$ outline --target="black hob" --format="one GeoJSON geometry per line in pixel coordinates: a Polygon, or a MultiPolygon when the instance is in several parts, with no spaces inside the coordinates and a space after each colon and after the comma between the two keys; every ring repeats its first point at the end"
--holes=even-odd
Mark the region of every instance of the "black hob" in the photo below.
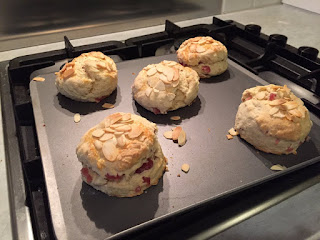
{"type": "MultiPolygon", "coordinates": [[[[123,42],[119,41],[111,41],[75,47],[70,42],[67,37],[63,38],[66,44],[64,49],[40,53],[16,58],[10,61],[7,71],[1,74],[1,90],[4,134],[9,180],[10,193],[11,203],[14,236],[20,239],[24,238],[22,228],[21,216],[18,210],[22,205],[26,205],[30,210],[31,222],[35,239],[54,239],[54,233],[51,220],[40,154],[29,89],[30,74],[36,70],[54,65],[58,61],[65,59],[71,59],[89,51],[100,51],[107,55],[112,55],[117,62],[157,55],[173,53],[185,39],[198,36],[211,36],[225,44],[228,50],[228,57],[243,67],[269,82],[282,85],[286,84],[302,99],[309,110],[320,118],[320,60],[317,56],[319,51],[311,47],[303,46],[298,49],[286,44],[287,37],[280,34],[275,34],[268,36],[262,33],[260,26],[251,24],[245,26],[233,21],[223,21],[217,18],[213,18],[212,24],[200,24],[182,28],[167,20],[165,26],[165,31],[147,35],[131,38],[123,42]]],[[[221,199],[187,213],[157,222],[157,225],[150,225],[143,229],[132,229],[118,236],[121,238],[140,239],[158,238],[160,234],[169,238],[185,235],[189,237],[197,234],[207,227],[216,225],[266,199],[266,196],[281,194],[285,189],[293,187],[317,175],[320,168],[319,164],[314,164],[268,182],[234,194],[226,199],[221,199]],[[214,211],[216,217],[211,216],[214,211]],[[205,225],[202,220],[207,220],[205,225]],[[187,226],[188,230],[182,231],[187,226]]],[[[5,68],[6,63],[1,63],[1,67],[5,68]]],[[[305,184],[306,188],[312,183],[305,184]]]]}

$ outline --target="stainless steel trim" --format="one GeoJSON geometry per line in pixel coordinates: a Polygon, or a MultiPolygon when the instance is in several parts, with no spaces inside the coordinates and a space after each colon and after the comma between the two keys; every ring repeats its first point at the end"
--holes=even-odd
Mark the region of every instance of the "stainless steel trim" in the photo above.
{"type": "Polygon", "coordinates": [[[8,188],[9,196],[10,208],[12,231],[13,240],[14,239],[34,240],[29,211],[29,208],[25,205],[26,195],[22,167],[21,163],[19,146],[16,133],[16,128],[14,118],[15,118],[12,106],[12,103],[7,73],[7,62],[2,62],[0,65],[0,69],[4,69],[6,73],[0,72],[1,88],[1,100],[2,110],[3,126],[10,126],[10,128],[7,127],[3,128],[4,143],[5,147],[5,152],[7,167],[8,188]]]}

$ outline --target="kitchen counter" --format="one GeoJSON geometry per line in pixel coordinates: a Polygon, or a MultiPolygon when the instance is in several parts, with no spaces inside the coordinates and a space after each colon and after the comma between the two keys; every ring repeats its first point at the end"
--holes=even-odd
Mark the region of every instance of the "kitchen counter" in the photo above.
{"type": "MultiPolygon", "coordinates": [[[[285,5],[277,5],[258,9],[249,10],[216,16],[225,20],[231,19],[243,24],[255,23],[262,27],[262,32],[269,35],[276,33],[282,34],[288,36],[288,44],[298,47],[306,45],[320,49],[320,28],[313,25],[320,22],[320,15],[285,5]]],[[[0,190],[2,193],[0,196],[0,233],[3,239],[12,239],[10,228],[10,222],[9,207],[7,191],[7,185],[6,166],[3,145],[2,128],[0,134],[0,190]]],[[[115,40],[123,40],[134,36],[152,33],[164,30],[164,25],[104,35],[73,40],[72,43],[76,46],[83,44],[88,44],[102,41],[115,40]]],[[[62,41],[56,43],[1,52],[0,53],[0,62],[8,60],[23,55],[64,48],[64,44],[62,41]]],[[[302,200],[309,201],[305,199],[315,199],[315,189],[319,189],[320,183],[311,188],[306,190],[270,209],[264,212],[265,215],[257,215],[265,218],[277,212],[277,208],[288,209],[292,208],[292,200],[297,204],[303,204],[302,200]]],[[[205,17],[194,20],[190,20],[177,23],[180,26],[186,26],[199,23],[210,23],[213,17],[205,17]]],[[[239,233],[240,230],[247,231],[246,226],[249,226],[249,220],[239,228],[230,229],[231,233],[239,233]]],[[[320,205],[319,201],[312,201],[316,209],[320,210],[320,205]]],[[[226,239],[232,235],[220,235],[220,238],[226,239]]],[[[264,222],[263,218],[256,221],[264,222]]],[[[277,215],[280,222],[282,217],[277,215]]],[[[320,229],[313,229],[313,235],[315,231],[320,229]]],[[[316,220],[319,221],[319,216],[316,220]]]]}

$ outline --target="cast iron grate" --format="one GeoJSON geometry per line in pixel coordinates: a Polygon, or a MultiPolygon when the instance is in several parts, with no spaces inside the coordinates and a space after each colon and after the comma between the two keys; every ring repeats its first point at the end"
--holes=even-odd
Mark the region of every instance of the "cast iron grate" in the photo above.
{"type": "MultiPolygon", "coordinates": [[[[286,44],[287,37],[275,34],[270,36],[260,33],[261,27],[257,25],[250,25],[244,26],[234,21],[223,21],[214,17],[212,24],[201,24],[182,28],[167,20],[165,26],[165,31],[157,33],[128,39],[124,42],[116,41],[111,41],[75,47],[71,43],[67,37],[64,38],[65,44],[65,49],[30,55],[16,58],[10,61],[8,71],[11,94],[15,116],[17,135],[21,156],[20,156],[26,181],[27,193],[26,201],[31,210],[31,216],[35,235],[39,240],[44,236],[54,238],[48,203],[37,136],[35,126],[29,89],[30,75],[36,70],[54,65],[57,61],[74,58],[85,52],[94,51],[100,51],[108,55],[118,55],[123,61],[143,57],[154,56],[157,49],[163,45],[172,44],[176,50],[184,40],[191,37],[209,35],[225,44],[228,49],[229,58],[256,74],[264,70],[273,71],[320,96],[320,61],[317,57],[318,50],[308,47],[295,48],[286,44]]],[[[305,104],[312,111],[320,117],[320,104],[314,104],[304,99],[305,104]]]]}

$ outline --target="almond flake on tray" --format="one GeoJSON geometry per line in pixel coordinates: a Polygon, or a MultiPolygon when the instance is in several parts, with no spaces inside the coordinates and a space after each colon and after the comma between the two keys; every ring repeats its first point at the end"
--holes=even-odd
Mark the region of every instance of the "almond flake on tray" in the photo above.
{"type": "Polygon", "coordinates": [[[190,169],[190,168],[189,164],[183,164],[181,168],[182,171],[186,173],[188,173],[190,169]]]}
{"type": "Polygon", "coordinates": [[[102,107],[107,109],[111,109],[115,107],[113,104],[108,103],[104,103],[102,106],[102,107]]]}
{"type": "Polygon", "coordinates": [[[179,127],[172,128],[172,130],[171,131],[167,131],[163,133],[163,136],[167,139],[171,139],[176,142],[178,142],[179,146],[181,146],[185,145],[187,139],[186,134],[186,132],[181,128],[183,127],[177,126],[179,127]]]}
{"type": "Polygon", "coordinates": [[[181,117],[179,116],[173,116],[169,118],[172,120],[177,121],[181,119],[181,117]]]}
{"type": "Polygon", "coordinates": [[[233,138],[233,136],[229,134],[226,135],[226,136],[228,140],[234,139],[233,138]]]}
{"type": "Polygon", "coordinates": [[[279,164],[277,164],[270,167],[270,169],[274,171],[281,171],[286,169],[288,168],[279,164]]]}
{"type": "Polygon", "coordinates": [[[41,82],[45,81],[45,78],[41,77],[34,77],[32,80],[34,81],[41,82]]]}
{"type": "Polygon", "coordinates": [[[74,122],[76,123],[80,122],[81,118],[80,114],[78,113],[77,112],[74,116],[74,122]]]}

